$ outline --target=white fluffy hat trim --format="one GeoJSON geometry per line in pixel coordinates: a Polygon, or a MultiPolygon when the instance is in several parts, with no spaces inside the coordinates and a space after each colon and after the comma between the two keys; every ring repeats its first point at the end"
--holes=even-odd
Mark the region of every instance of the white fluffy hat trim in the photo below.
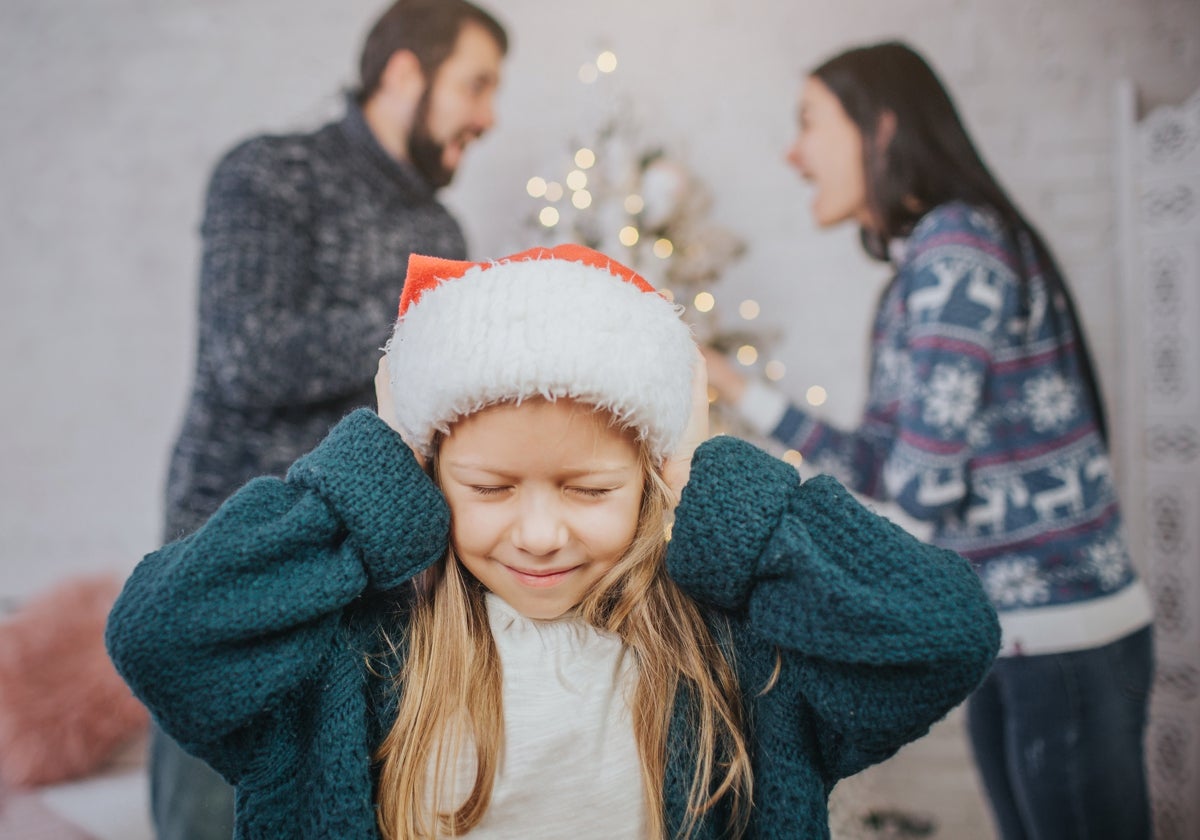
{"type": "Polygon", "coordinates": [[[549,399],[568,397],[608,410],[647,441],[653,455],[661,459],[676,450],[689,419],[692,371],[696,356],[690,330],[679,317],[679,309],[657,293],[634,272],[596,252],[577,246],[560,246],[554,249],[536,249],[489,263],[463,263],[412,255],[400,315],[387,349],[396,416],[404,438],[428,457],[435,431],[447,432],[453,421],[493,404],[539,396],[549,399]]]}

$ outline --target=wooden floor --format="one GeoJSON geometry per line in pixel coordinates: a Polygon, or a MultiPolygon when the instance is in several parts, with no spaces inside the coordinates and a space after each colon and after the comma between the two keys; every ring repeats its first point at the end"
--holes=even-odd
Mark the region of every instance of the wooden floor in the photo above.
{"type": "Polygon", "coordinates": [[[964,714],[961,706],[933,728],[926,737],[905,747],[892,759],[841,782],[830,799],[832,840],[912,840],[916,838],[935,838],[939,840],[996,840],[966,740],[964,714]]]}

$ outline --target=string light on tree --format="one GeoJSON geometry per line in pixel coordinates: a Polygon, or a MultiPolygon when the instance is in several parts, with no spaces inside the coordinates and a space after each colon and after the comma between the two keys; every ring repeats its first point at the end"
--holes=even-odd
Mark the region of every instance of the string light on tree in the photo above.
{"type": "Polygon", "coordinates": [[[794,467],[798,467],[802,464],[804,459],[802,454],[798,451],[793,449],[787,449],[781,457],[784,461],[794,467]]]}
{"type": "MultiPolygon", "coordinates": [[[[760,327],[762,308],[754,299],[737,300],[718,288],[735,262],[746,252],[741,236],[712,220],[713,198],[706,185],[678,157],[659,144],[643,144],[631,99],[605,87],[619,77],[617,55],[604,49],[580,66],[578,80],[593,89],[584,95],[599,106],[586,110],[591,126],[565,144],[563,159],[549,172],[537,173],[526,182],[526,192],[539,206],[526,218],[547,246],[571,241],[605,252],[639,272],[668,299],[680,306],[682,317],[692,326],[697,341],[732,355],[746,368],[758,368],[771,381],[782,380],[786,368],[767,354],[778,337],[778,329],[760,327]],[[736,317],[726,314],[736,306],[736,317]]],[[[714,408],[714,430],[750,434],[719,402],[714,408]]]]}
{"type": "Polygon", "coordinates": [[[534,176],[527,181],[526,190],[529,195],[534,198],[541,198],[545,196],[547,188],[547,182],[541,176],[534,176]]]}
{"type": "Polygon", "coordinates": [[[586,84],[594,84],[601,73],[608,74],[614,72],[617,66],[617,57],[612,51],[606,50],[598,55],[594,61],[584,63],[580,68],[578,74],[579,80],[586,84]]]}
{"type": "Polygon", "coordinates": [[[736,355],[737,361],[744,366],[751,366],[758,360],[758,350],[753,345],[745,344],[738,348],[736,355]]]}

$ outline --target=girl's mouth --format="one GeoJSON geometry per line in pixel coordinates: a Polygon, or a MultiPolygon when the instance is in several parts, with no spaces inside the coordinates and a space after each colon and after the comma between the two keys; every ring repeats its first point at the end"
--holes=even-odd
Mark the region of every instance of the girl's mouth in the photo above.
{"type": "Polygon", "coordinates": [[[558,570],[534,571],[521,570],[510,566],[504,566],[522,585],[535,588],[546,588],[551,587],[563,581],[576,567],[558,570]]]}

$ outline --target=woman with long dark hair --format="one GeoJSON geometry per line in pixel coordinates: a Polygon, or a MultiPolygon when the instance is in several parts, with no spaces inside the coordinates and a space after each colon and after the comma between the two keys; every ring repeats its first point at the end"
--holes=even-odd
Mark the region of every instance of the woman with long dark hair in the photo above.
{"type": "Polygon", "coordinates": [[[814,187],[813,214],[820,227],[856,222],[868,255],[892,262],[896,274],[881,295],[872,336],[872,368],[866,412],[858,429],[841,431],[809,415],[761,382],[746,380],[723,356],[708,350],[710,383],[757,429],[800,451],[815,468],[833,473],[862,494],[892,501],[932,528],[931,540],[971,559],[1002,619],[1003,654],[968,704],[969,736],[1000,835],[1006,840],[1030,838],[1145,838],[1151,835],[1142,746],[1153,661],[1150,601],[1130,562],[1109,467],[1106,426],[1100,391],[1071,295],[1045,242],[989,172],[965,130],[947,91],[921,56],[901,43],[885,43],[848,50],[817,67],[802,86],[799,133],[787,159],[814,187]]]}

